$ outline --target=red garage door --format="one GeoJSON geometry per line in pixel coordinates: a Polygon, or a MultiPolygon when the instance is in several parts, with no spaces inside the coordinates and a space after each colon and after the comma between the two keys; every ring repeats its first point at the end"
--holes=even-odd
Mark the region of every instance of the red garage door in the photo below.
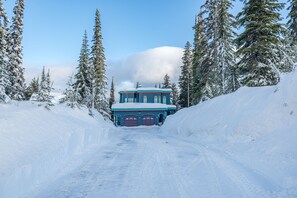
{"type": "Polygon", "coordinates": [[[130,127],[134,126],[138,126],[138,125],[137,117],[135,116],[126,116],[125,119],[125,123],[124,121],[125,125],[125,126],[130,127]]]}
{"type": "Polygon", "coordinates": [[[150,126],[155,124],[155,117],[153,116],[143,116],[142,120],[142,124],[146,126],[150,126]]]}

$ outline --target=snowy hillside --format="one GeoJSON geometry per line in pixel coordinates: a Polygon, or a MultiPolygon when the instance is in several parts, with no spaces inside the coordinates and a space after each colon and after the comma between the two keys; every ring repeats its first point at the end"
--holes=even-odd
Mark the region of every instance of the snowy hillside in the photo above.
{"type": "Polygon", "coordinates": [[[84,159],[89,157],[88,152],[93,149],[107,144],[114,136],[111,130],[114,128],[111,123],[105,122],[101,115],[96,114],[94,118],[88,115],[88,110],[72,109],[63,105],[57,105],[48,110],[31,102],[17,102],[10,104],[0,104],[0,149],[1,153],[0,158],[0,197],[14,197],[23,196],[40,185],[45,184],[51,180],[63,175],[80,165],[84,159]]]}
{"type": "MultiPolygon", "coordinates": [[[[182,110],[167,119],[161,130],[164,134],[182,137],[182,138],[200,145],[204,145],[210,150],[220,151],[221,155],[232,160],[234,165],[241,168],[241,170],[254,179],[255,183],[267,191],[275,193],[274,196],[279,195],[282,197],[297,197],[297,71],[284,75],[279,85],[270,87],[251,88],[243,87],[236,92],[228,95],[222,96],[187,109],[182,110]]],[[[239,176],[235,171],[231,171],[229,176],[234,179],[239,176]]]]}

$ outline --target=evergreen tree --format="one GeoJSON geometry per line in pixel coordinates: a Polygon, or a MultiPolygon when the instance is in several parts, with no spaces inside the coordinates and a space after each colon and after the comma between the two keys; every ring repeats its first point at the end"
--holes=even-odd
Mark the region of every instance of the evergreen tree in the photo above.
{"type": "Polygon", "coordinates": [[[278,68],[280,72],[290,72],[293,70],[294,64],[297,60],[296,58],[297,58],[296,54],[297,46],[293,40],[292,36],[290,35],[288,31],[287,31],[283,34],[285,35],[281,40],[278,46],[277,45],[278,55],[278,68]]]}
{"type": "Polygon", "coordinates": [[[80,104],[77,102],[81,100],[81,97],[77,89],[75,91],[73,84],[73,78],[72,75],[69,79],[69,81],[67,83],[67,87],[65,91],[64,92],[65,97],[61,99],[60,103],[65,103],[66,105],[72,107],[70,108],[80,107],[80,104]]]}
{"type": "MultiPolygon", "coordinates": [[[[203,79],[205,80],[201,98],[208,99],[206,98],[211,98],[234,91],[239,88],[239,84],[237,80],[237,68],[235,54],[235,47],[233,43],[234,38],[235,34],[233,30],[235,29],[235,18],[229,11],[233,6],[231,0],[207,0],[203,7],[204,11],[207,15],[206,22],[206,29],[208,37],[209,44],[208,45],[208,67],[207,76],[203,79]]],[[[195,100],[199,99],[199,93],[195,95],[195,100]]],[[[195,82],[195,86],[197,86],[197,82],[195,82]]],[[[202,18],[199,20],[203,22],[202,18]]]]}
{"type": "Polygon", "coordinates": [[[50,102],[51,97],[50,96],[50,92],[48,86],[48,82],[47,75],[45,73],[45,69],[43,66],[43,68],[40,81],[39,88],[37,93],[36,100],[42,102],[50,102]]]}
{"type": "Polygon", "coordinates": [[[202,97],[202,90],[205,83],[203,80],[206,80],[207,72],[207,68],[208,64],[207,60],[208,50],[208,43],[205,30],[205,22],[203,18],[203,12],[200,12],[196,18],[196,20],[194,28],[193,28],[195,32],[194,38],[193,59],[192,66],[193,76],[192,99],[192,103],[195,104],[199,103],[202,97]]]}
{"type": "Polygon", "coordinates": [[[204,78],[204,85],[202,88],[202,96],[203,100],[215,97],[222,94],[223,92],[221,69],[219,66],[220,65],[219,61],[219,26],[220,28],[219,19],[219,0],[207,0],[203,6],[204,10],[203,12],[207,15],[205,22],[206,33],[208,37],[208,47],[207,64],[206,62],[207,68],[207,74],[204,78]]]}
{"type": "Polygon", "coordinates": [[[296,55],[297,47],[297,0],[289,0],[290,6],[288,7],[289,13],[287,18],[289,18],[288,23],[287,21],[288,33],[287,31],[285,37],[283,40],[281,47],[282,55],[280,55],[280,60],[281,60],[283,64],[281,65],[282,71],[287,72],[292,71],[295,62],[297,62],[297,53],[296,55]]]}
{"type": "Polygon", "coordinates": [[[185,46],[184,53],[182,60],[183,60],[183,64],[181,67],[181,74],[179,78],[179,85],[180,91],[179,100],[179,104],[181,108],[187,107],[191,106],[191,102],[190,100],[191,96],[192,84],[192,58],[191,45],[188,41],[185,46]]]}
{"type": "Polygon", "coordinates": [[[79,60],[79,64],[77,68],[77,73],[74,77],[75,79],[74,86],[74,90],[77,90],[81,100],[77,102],[81,103],[79,104],[84,104],[88,106],[89,107],[91,107],[91,101],[92,99],[91,94],[92,92],[91,87],[92,89],[91,82],[92,78],[91,73],[93,72],[91,69],[89,61],[89,51],[87,33],[85,30],[79,60]]]}
{"type": "Polygon", "coordinates": [[[287,25],[289,29],[290,34],[292,37],[295,45],[296,45],[297,39],[297,0],[289,0],[290,6],[288,8],[289,12],[288,16],[289,20],[288,19],[287,25]]]}
{"type": "Polygon", "coordinates": [[[0,65],[0,103],[2,102],[6,103],[9,102],[10,98],[7,96],[6,91],[6,87],[8,87],[9,83],[8,76],[9,78],[6,68],[5,69],[4,65],[0,65]]]}
{"type": "Polygon", "coordinates": [[[234,0],[220,0],[219,5],[218,11],[219,25],[218,38],[217,40],[219,48],[219,65],[221,77],[222,94],[230,93],[236,91],[240,86],[238,79],[239,78],[238,73],[238,68],[236,62],[235,47],[234,43],[235,33],[233,30],[238,27],[236,27],[236,23],[235,18],[230,12],[230,10],[233,6],[232,1],[234,0]]]}
{"type": "Polygon", "coordinates": [[[50,74],[50,70],[49,68],[46,76],[46,81],[47,91],[50,95],[50,93],[52,89],[52,84],[50,74]]]}
{"type": "Polygon", "coordinates": [[[178,91],[176,84],[174,83],[173,82],[171,86],[172,92],[172,104],[177,106],[178,104],[178,94],[179,96],[178,91]]]}
{"type": "Polygon", "coordinates": [[[278,83],[280,79],[279,72],[279,52],[278,47],[281,43],[281,35],[285,30],[283,26],[279,21],[281,20],[281,16],[279,12],[284,6],[284,4],[280,3],[276,0],[244,0],[244,7],[237,17],[240,26],[245,28],[243,32],[239,36],[237,40],[239,48],[238,50],[238,54],[241,58],[239,64],[242,84],[248,86],[261,86],[274,85],[278,83]]]}
{"type": "Polygon", "coordinates": [[[9,97],[6,95],[6,91],[8,88],[10,84],[9,78],[9,74],[7,66],[8,62],[7,61],[7,44],[6,40],[8,32],[7,31],[7,27],[8,19],[5,12],[3,7],[2,0],[0,0],[0,102],[7,102],[9,101],[9,97]]]}
{"type": "MultiPolygon", "coordinates": [[[[114,82],[114,78],[112,78],[111,87],[110,91],[109,106],[110,110],[112,106],[115,102],[115,95],[114,82]]],[[[113,121],[113,115],[111,111],[111,118],[113,121]]]]}
{"type": "Polygon", "coordinates": [[[24,98],[24,81],[25,83],[24,74],[24,68],[22,67],[23,61],[23,53],[22,55],[23,48],[22,44],[23,34],[23,20],[24,4],[24,0],[17,0],[13,12],[14,12],[14,16],[12,19],[12,24],[10,30],[10,32],[8,38],[8,48],[9,64],[8,66],[10,74],[10,81],[11,85],[9,89],[8,90],[9,95],[12,99],[19,100],[25,99],[24,98]]]}
{"type": "Polygon", "coordinates": [[[96,109],[105,117],[109,117],[109,113],[110,111],[108,101],[106,97],[107,91],[107,83],[105,59],[104,50],[102,40],[103,40],[102,36],[101,27],[100,14],[98,8],[96,11],[95,23],[93,41],[92,39],[93,44],[91,54],[92,66],[94,70],[94,89],[93,87],[94,93],[94,104],[96,109]]]}
{"type": "Polygon", "coordinates": [[[30,98],[31,98],[33,94],[37,94],[39,90],[39,79],[34,77],[27,88],[26,89],[25,94],[25,98],[26,100],[30,100],[30,98]]]}
{"type": "Polygon", "coordinates": [[[171,88],[170,76],[167,74],[164,76],[164,81],[162,85],[162,88],[171,88]]]}

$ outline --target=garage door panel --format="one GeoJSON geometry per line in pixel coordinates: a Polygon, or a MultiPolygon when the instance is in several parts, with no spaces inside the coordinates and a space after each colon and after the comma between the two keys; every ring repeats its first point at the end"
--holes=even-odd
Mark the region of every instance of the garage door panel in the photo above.
{"type": "Polygon", "coordinates": [[[143,116],[142,120],[142,124],[146,126],[151,126],[155,124],[155,117],[153,116],[143,116]]]}
{"type": "Polygon", "coordinates": [[[125,119],[125,126],[130,127],[134,126],[138,126],[138,121],[136,116],[126,116],[125,119]]]}

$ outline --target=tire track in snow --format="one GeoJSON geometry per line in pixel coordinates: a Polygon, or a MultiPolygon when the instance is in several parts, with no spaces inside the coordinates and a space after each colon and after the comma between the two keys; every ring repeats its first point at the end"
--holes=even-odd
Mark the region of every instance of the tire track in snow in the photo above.
{"type": "Polygon", "coordinates": [[[241,169],[235,166],[224,158],[221,157],[216,155],[215,157],[211,157],[213,162],[221,169],[223,169],[226,176],[230,178],[239,189],[243,192],[243,196],[246,197],[251,197],[251,198],[255,197],[268,198],[272,197],[272,194],[268,193],[259,186],[255,185],[256,181],[254,180],[249,179],[249,175],[246,173],[241,169]]]}
{"type": "Polygon", "coordinates": [[[172,191],[175,191],[179,194],[175,197],[187,197],[186,194],[186,190],[185,192],[184,187],[181,182],[181,181],[178,177],[178,175],[173,167],[174,165],[174,163],[172,163],[172,158],[167,157],[169,152],[167,147],[166,149],[162,144],[160,144],[159,151],[157,154],[157,162],[159,171],[163,178],[165,179],[166,183],[170,184],[170,189],[172,189],[172,191]]]}
{"type": "MultiPolygon", "coordinates": [[[[220,186],[220,182],[218,180],[217,175],[215,170],[218,170],[233,181],[235,186],[239,188],[242,193],[242,197],[261,197],[265,198],[274,197],[273,194],[263,189],[257,182],[250,173],[249,174],[246,170],[234,163],[234,160],[232,161],[222,154],[222,152],[217,152],[213,149],[200,145],[188,142],[183,142],[192,147],[198,151],[203,151],[204,158],[207,159],[209,165],[213,172],[213,175],[216,179],[216,185],[220,186]]],[[[222,192],[221,196],[223,194],[223,190],[222,192]]]]}

